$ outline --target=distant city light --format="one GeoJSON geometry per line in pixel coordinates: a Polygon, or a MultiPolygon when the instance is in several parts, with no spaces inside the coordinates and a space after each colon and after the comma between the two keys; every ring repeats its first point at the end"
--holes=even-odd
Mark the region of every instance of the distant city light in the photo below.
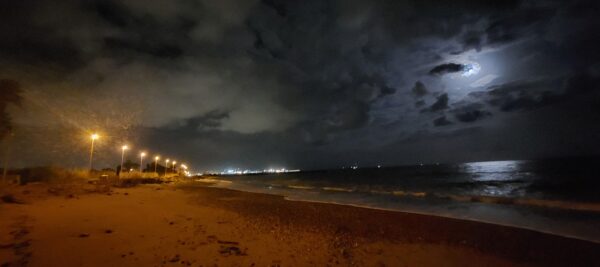
{"type": "Polygon", "coordinates": [[[245,170],[234,168],[229,168],[231,169],[227,169],[220,172],[216,171],[211,171],[205,172],[205,174],[214,175],[237,175],[258,174],[273,174],[286,173],[299,172],[302,170],[296,169],[294,169],[290,170],[285,168],[281,168],[277,169],[273,168],[260,170],[256,170],[244,169],[245,170]]]}

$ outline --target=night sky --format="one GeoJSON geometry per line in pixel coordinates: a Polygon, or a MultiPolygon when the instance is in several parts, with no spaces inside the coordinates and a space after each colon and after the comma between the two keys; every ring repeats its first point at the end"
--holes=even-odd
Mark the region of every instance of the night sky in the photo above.
{"type": "Polygon", "coordinates": [[[22,106],[7,105],[14,124],[13,157],[16,166],[48,165],[86,166],[90,132],[98,131],[103,137],[97,141],[97,167],[114,167],[120,160],[119,146],[125,142],[133,147],[131,158],[141,149],[189,163],[195,170],[280,167],[308,169],[403,164],[597,155],[600,151],[600,15],[598,1],[376,1],[181,0],[63,1],[5,1],[0,9],[0,78],[18,81],[23,91],[22,106]]]}

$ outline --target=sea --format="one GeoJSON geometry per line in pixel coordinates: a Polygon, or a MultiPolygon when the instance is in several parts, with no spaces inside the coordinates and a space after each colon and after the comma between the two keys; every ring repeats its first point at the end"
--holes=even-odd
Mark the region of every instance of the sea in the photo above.
{"type": "Polygon", "coordinates": [[[491,223],[516,227],[596,242],[600,242],[600,158],[578,158],[535,160],[516,160],[473,162],[456,164],[421,164],[408,166],[357,168],[270,174],[240,175],[227,175],[197,179],[198,182],[208,182],[212,186],[244,191],[280,195],[289,200],[330,203],[438,216],[491,223]]]}

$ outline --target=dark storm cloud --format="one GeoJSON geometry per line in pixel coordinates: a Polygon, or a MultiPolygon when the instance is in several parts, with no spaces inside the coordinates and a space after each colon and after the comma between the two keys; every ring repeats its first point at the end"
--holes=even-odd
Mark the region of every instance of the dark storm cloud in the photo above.
{"type": "Polygon", "coordinates": [[[201,131],[214,129],[218,129],[222,124],[222,120],[229,118],[229,112],[217,110],[213,110],[202,115],[187,119],[185,122],[184,126],[186,130],[197,131],[201,131]]]}
{"type": "Polygon", "coordinates": [[[118,29],[118,34],[112,34],[102,38],[104,45],[104,52],[125,58],[140,54],[160,58],[177,58],[183,56],[184,50],[178,44],[186,42],[191,31],[198,22],[183,16],[175,18],[167,23],[152,16],[137,14],[123,3],[108,1],[96,2],[92,1],[85,6],[90,12],[99,17],[101,21],[118,29]]]}
{"type": "MultiPolygon", "coordinates": [[[[177,45],[164,43],[160,44],[149,44],[142,41],[138,42],[115,38],[105,38],[104,41],[106,49],[116,52],[120,50],[128,50],[132,52],[143,53],[157,57],[162,58],[176,58],[182,55],[183,51],[177,45]]],[[[123,51],[126,53],[128,51],[123,51]]]]}
{"type": "Polygon", "coordinates": [[[58,29],[34,22],[31,13],[28,9],[33,2],[23,1],[10,1],[3,4],[0,14],[4,22],[0,24],[0,33],[2,41],[0,41],[0,54],[5,64],[21,64],[25,62],[27,64],[41,64],[59,69],[56,71],[71,70],[80,67],[84,64],[84,58],[76,44],[67,38],[56,34],[58,29]]]}
{"type": "Polygon", "coordinates": [[[99,16],[104,20],[109,23],[116,27],[123,28],[130,24],[135,20],[132,15],[125,7],[121,6],[116,3],[111,1],[101,2],[95,2],[91,1],[88,7],[93,10],[99,16]]]}
{"type": "Polygon", "coordinates": [[[473,31],[471,31],[466,33],[461,37],[462,47],[463,45],[463,50],[458,53],[472,49],[474,49],[479,52],[480,52],[484,44],[479,32],[473,31]]]}
{"type": "Polygon", "coordinates": [[[486,27],[481,29],[474,29],[466,32],[458,39],[462,45],[462,49],[455,53],[461,53],[473,49],[479,52],[485,47],[496,47],[525,39],[531,37],[531,32],[535,31],[534,26],[538,23],[550,19],[556,15],[556,10],[551,7],[542,5],[538,6],[533,5],[524,7],[520,9],[515,8],[501,15],[497,14],[490,17],[490,20],[486,27]]]}
{"type": "Polygon", "coordinates": [[[415,102],[415,107],[419,108],[425,105],[425,101],[423,100],[419,100],[415,102]]]}
{"type": "MultiPolygon", "coordinates": [[[[464,12],[470,12],[489,15],[502,14],[506,12],[510,12],[519,6],[519,1],[507,0],[509,1],[457,1],[445,3],[440,3],[437,1],[376,1],[377,4],[369,5],[363,4],[358,7],[373,9],[382,19],[384,28],[393,36],[395,42],[401,42],[415,38],[435,36],[442,38],[450,38],[460,33],[464,25],[476,22],[477,18],[466,15],[464,12]],[[444,17],[444,23],[440,23],[439,17],[444,17]],[[399,25],[410,26],[411,27],[399,27],[399,25]]],[[[346,0],[341,2],[346,4],[346,0]]]]}
{"type": "Polygon", "coordinates": [[[600,88],[600,75],[598,74],[595,75],[587,73],[580,73],[568,78],[566,82],[564,93],[565,96],[571,96],[575,95],[584,94],[596,91],[597,92],[600,88]]]}
{"type": "Polygon", "coordinates": [[[428,94],[428,91],[424,84],[421,81],[417,81],[413,87],[411,91],[414,96],[417,97],[422,97],[428,94]]]}
{"type": "Polygon", "coordinates": [[[433,125],[437,127],[442,126],[444,126],[452,124],[452,122],[447,119],[446,116],[442,116],[433,120],[433,125]]]}
{"type": "Polygon", "coordinates": [[[598,89],[598,83],[600,79],[595,78],[588,74],[582,73],[566,78],[551,79],[532,81],[519,81],[493,86],[484,92],[474,92],[469,95],[483,100],[492,106],[497,107],[502,111],[507,112],[534,109],[567,101],[576,96],[582,94],[586,94],[598,89]]]}
{"type": "Polygon", "coordinates": [[[452,63],[446,63],[433,67],[429,72],[430,75],[442,75],[452,73],[460,72],[464,71],[466,66],[462,64],[452,63]]]}
{"type": "MultiPolygon", "coordinates": [[[[590,125],[594,121],[592,103],[597,91],[599,65],[597,4],[593,1],[541,2],[503,1],[340,1],[226,0],[136,1],[82,1],[67,0],[58,2],[26,1],[9,1],[0,10],[3,22],[0,26],[0,72],[8,78],[19,80],[24,88],[24,111],[14,115],[16,122],[43,128],[66,123],[65,129],[109,128],[109,121],[119,139],[135,139],[141,134],[149,147],[169,153],[183,153],[210,167],[225,167],[220,162],[239,162],[261,168],[271,159],[302,167],[331,166],[364,155],[385,155],[399,161],[415,161],[411,156],[398,156],[390,148],[410,154],[421,153],[434,144],[439,151],[449,148],[477,148],[503,137],[491,129],[512,129],[511,115],[522,116],[538,123],[531,127],[522,119],[522,129],[510,133],[511,138],[518,139],[555,122],[565,106],[589,114],[581,117],[590,125]],[[466,61],[480,62],[481,73],[468,77],[447,74],[464,72],[466,61]],[[422,137],[407,150],[399,145],[408,135],[422,137]],[[485,75],[493,75],[484,85],[472,85],[485,75]],[[164,146],[162,139],[172,140],[164,146]]],[[[524,153],[505,143],[503,155],[524,153]]],[[[435,158],[444,153],[432,153],[419,159],[435,158]]],[[[576,138],[578,134],[569,132],[561,139],[576,138]]],[[[456,161],[471,155],[456,153],[456,161]]],[[[477,150],[481,158],[486,158],[484,150],[477,150]]]]}
{"type": "Polygon", "coordinates": [[[475,103],[458,108],[453,110],[454,115],[456,119],[462,122],[470,123],[484,118],[492,115],[490,112],[483,109],[483,105],[475,103]]]}
{"type": "Polygon", "coordinates": [[[532,24],[550,18],[555,14],[553,9],[545,7],[527,7],[512,13],[505,17],[499,18],[495,20],[485,29],[486,39],[486,45],[500,45],[518,40],[526,34],[532,24]]]}
{"type": "Polygon", "coordinates": [[[448,109],[449,105],[448,107],[449,98],[447,93],[445,93],[440,95],[439,95],[434,103],[428,108],[423,110],[425,112],[435,112],[443,110],[448,109]]]}
{"type": "Polygon", "coordinates": [[[534,97],[529,95],[520,95],[515,97],[511,96],[507,96],[507,97],[501,100],[500,106],[500,110],[509,112],[510,111],[515,111],[527,109],[531,109],[541,107],[545,105],[549,102],[549,94],[545,94],[538,97],[534,97]]]}
{"type": "Polygon", "coordinates": [[[394,88],[384,85],[380,88],[380,96],[390,95],[395,93],[397,90],[394,88]]]}

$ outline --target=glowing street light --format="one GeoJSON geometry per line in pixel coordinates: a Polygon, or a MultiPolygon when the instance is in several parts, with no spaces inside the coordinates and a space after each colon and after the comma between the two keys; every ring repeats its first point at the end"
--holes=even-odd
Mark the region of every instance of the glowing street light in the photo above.
{"type": "Polygon", "coordinates": [[[174,173],[176,173],[175,170],[176,162],[175,159],[172,163],[172,168],[174,173]]]}
{"type": "Polygon", "coordinates": [[[155,158],[155,166],[154,171],[156,174],[157,170],[157,165],[158,161],[160,158],[160,156],[155,156],[154,160],[155,158]]]}
{"type": "Polygon", "coordinates": [[[180,164],[180,168],[184,169],[183,170],[184,175],[189,177],[190,176],[190,172],[188,171],[188,167],[185,163],[181,163],[183,164],[180,164]]]}
{"type": "Polygon", "coordinates": [[[99,135],[95,133],[90,136],[91,140],[90,161],[89,159],[90,172],[91,171],[93,170],[93,160],[94,144],[95,140],[99,138],[99,135]]]}
{"type": "Polygon", "coordinates": [[[180,168],[182,168],[184,170],[184,174],[188,175],[186,174],[188,174],[187,170],[188,168],[185,163],[181,163],[183,164],[180,164],[180,168]]]}
{"type": "Polygon", "coordinates": [[[122,155],[120,168],[119,177],[123,171],[124,157],[125,152],[129,147],[127,145],[123,145],[122,148],[122,155]]]}
{"type": "Polygon", "coordinates": [[[146,154],[145,152],[141,152],[140,155],[140,173],[144,172],[143,171],[142,166],[143,162],[143,158],[147,155],[146,154]]]}
{"type": "Polygon", "coordinates": [[[168,159],[166,159],[165,164],[165,171],[164,175],[166,176],[167,172],[168,164],[170,160],[168,159]]]}

